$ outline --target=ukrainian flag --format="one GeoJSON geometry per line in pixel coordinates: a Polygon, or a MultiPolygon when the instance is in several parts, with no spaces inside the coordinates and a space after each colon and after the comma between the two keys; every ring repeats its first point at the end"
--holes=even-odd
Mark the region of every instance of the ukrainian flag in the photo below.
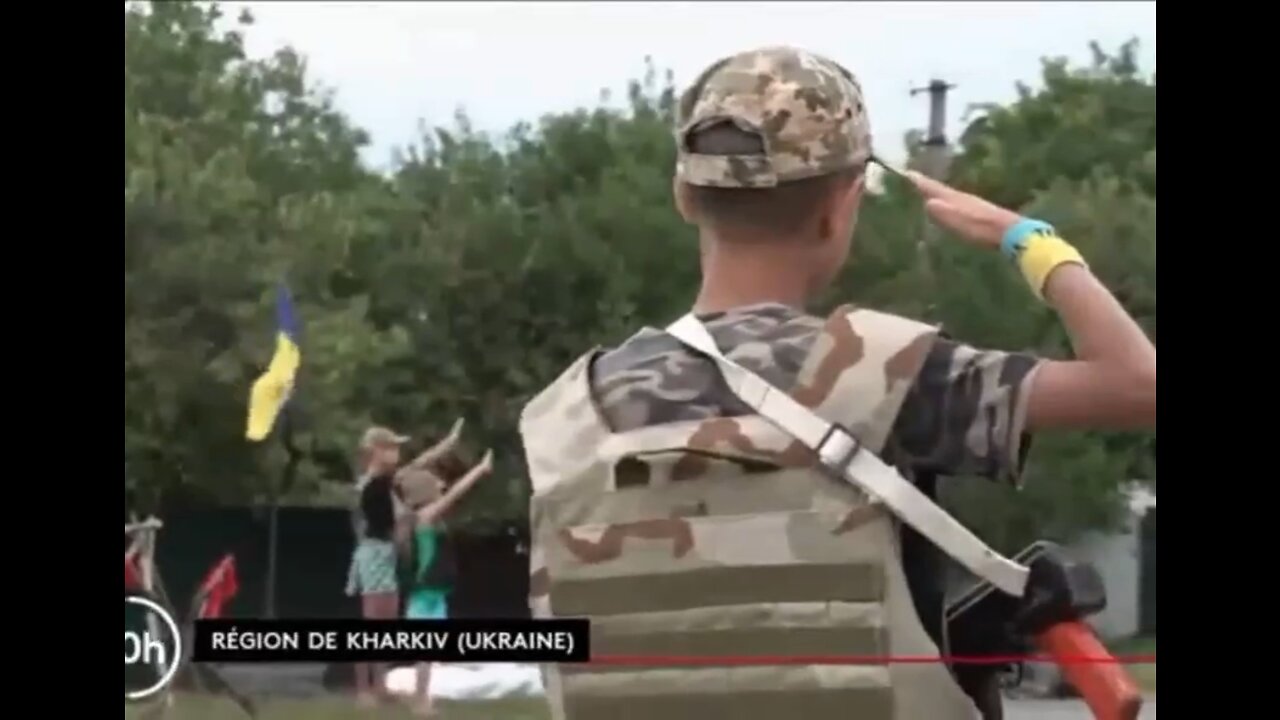
{"type": "Polygon", "coordinates": [[[275,353],[267,369],[255,382],[251,389],[246,437],[253,442],[261,441],[269,435],[276,420],[292,394],[296,375],[301,363],[299,332],[293,305],[287,288],[281,285],[277,299],[277,339],[275,353]]]}

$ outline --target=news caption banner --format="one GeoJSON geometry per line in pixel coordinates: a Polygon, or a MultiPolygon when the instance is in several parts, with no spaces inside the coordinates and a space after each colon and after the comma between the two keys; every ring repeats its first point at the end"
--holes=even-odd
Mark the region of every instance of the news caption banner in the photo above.
{"type": "Polygon", "coordinates": [[[172,682],[178,671],[183,655],[182,636],[176,621],[166,609],[148,597],[126,595],[125,601],[125,701],[142,701],[159,693],[172,682]]]}
{"type": "Polygon", "coordinates": [[[196,621],[192,646],[192,661],[215,663],[252,663],[407,662],[584,663],[590,660],[589,621],[583,619],[516,620],[295,620],[216,619],[196,621]]]}

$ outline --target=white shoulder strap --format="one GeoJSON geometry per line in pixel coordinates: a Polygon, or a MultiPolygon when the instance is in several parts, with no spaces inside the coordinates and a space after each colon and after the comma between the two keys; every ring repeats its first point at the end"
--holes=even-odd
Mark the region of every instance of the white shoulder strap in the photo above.
{"type": "Polygon", "coordinates": [[[856,437],[841,425],[826,420],[721,353],[710,334],[698,319],[690,313],[671,325],[665,331],[687,346],[713,359],[731,390],[759,415],[815,452],[823,467],[832,474],[852,484],[881,502],[899,518],[979,577],[1008,593],[1021,597],[1026,584],[1027,568],[999,554],[872,452],[863,448],[856,437]]]}

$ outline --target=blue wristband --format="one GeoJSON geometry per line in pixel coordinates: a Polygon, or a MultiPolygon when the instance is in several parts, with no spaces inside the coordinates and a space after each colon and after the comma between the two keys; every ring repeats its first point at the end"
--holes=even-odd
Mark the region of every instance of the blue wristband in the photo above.
{"type": "Polygon", "coordinates": [[[1010,227],[1004,235],[1000,247],[1002,253],[1011,259],[1015,259],[1030,235],[1037,233],[1056,234],[1055,228],[1044,221],[1024,217],[1010,227]]]}

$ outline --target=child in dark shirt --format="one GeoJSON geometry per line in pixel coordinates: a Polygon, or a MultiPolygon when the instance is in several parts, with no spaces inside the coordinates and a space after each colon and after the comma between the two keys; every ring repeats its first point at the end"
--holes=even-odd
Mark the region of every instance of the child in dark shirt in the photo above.
{"type": "MultiPolygon", "coordinates": [[[[396,519],[396,507],[392,492],[394,474],[400,463],[402,445],[410,439],[383,427],[370,427],[360,441],[360,474],[357,480],[359,499],[355,515],[357,541],[351,559],[346,590],[347,594],[361,597],[362,617],[368,619],[395,619],[398,614],[398,593],[396,555],[393,537],[396,519]]],[[[357,698],[361,706],[373,706],[384,692],[385,667],[362,663],[356,665],[357,698]]]]}

